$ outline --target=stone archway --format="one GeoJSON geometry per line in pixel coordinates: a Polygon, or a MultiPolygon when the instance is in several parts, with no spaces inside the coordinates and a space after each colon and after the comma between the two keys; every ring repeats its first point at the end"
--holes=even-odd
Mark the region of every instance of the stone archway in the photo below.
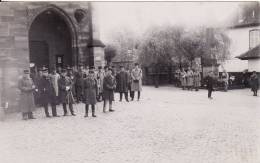
{"type": "Polygon", "coordinates": [[[37,67],[40,67],[44,65],[50,68],[55,67],[76,66],[78,62],[77,48],[77,44],[76,31],[72,21],[71,20],[64,11],[56,7],[57,6],[49,6],[36,11],[34,13],[29,24],[29,40],[30,58],[30,62],[34,62],[37,67]]]}

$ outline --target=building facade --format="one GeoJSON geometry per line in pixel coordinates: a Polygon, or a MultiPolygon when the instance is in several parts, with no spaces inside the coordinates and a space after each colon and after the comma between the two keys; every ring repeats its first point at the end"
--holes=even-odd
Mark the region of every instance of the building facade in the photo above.
{"type": "Polygon", "coordinates": [[[229,37],[231,41],[230,51],[231,55],[229,60],[225,61],[224,65],[225,69],[229,72],[244,72],[242,71],[247,70],[251,71],[253,67],[257,66],[253,60],[253,62],[254,66],[252,67],[247,60],[240,60],[240,59],[236,57],[239,56],[254,48],[260,44],[260,6],[259,2],[244,2],[239,5],[232,24],[226,29],[226,32],[229,37]]]}
{"type": "Polygon", "coordinates": [[[95,66],[104,65],[104,45],[99,39],[98,21],[92,6],[91,2],[0,2],[0,9],[0,77],[1,81],[0,86],[1,96],[0,102],[3,103],[8,102],[10,108],[16,108],[18,100],[17,82],[24,69],[29,69],[29,65],[32,64],[36,67],[46,66],[50,68],[57,67],[64,67],[69,66],[76,67],[81,64],[87,66],[95,66]]]}

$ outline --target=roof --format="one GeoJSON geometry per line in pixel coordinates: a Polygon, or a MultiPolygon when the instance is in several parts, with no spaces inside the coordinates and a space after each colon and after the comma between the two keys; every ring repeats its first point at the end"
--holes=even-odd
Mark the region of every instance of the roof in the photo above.
{"type": "Polygon", "coordinates": [[[237,58],[241,59],[242,60],[255,59],[260,58],[260,45],[257,46],[252,49],[251,49],[248,51],[236,57],[237,58]]]}
{"type": "Polygon", "coordinates": [[[260,22],[255,22],[251,23],[249,23],[237,24],[229,27],[227,27],[231,29],[244,28],[256,27],[260,26],[260,22]]]}
{"type": "Polygon", "coordinates": [[[92,41],[93,42],[89,44],[88,47],[105,47],[105,44],[100,40],[95,39],[92,41]]]}

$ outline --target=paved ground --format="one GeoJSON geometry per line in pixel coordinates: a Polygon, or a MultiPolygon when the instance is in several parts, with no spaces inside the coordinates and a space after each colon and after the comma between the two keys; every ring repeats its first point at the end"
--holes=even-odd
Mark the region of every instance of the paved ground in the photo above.
{"type": "MultiPolygon", "coordinates": [[[[83,118],[83,105],[77,105],[77,117],[63,117],[48,119],[44,118],[42,109],[36,112],[37,120],[25,121],[20,120],[21,116],[18,114],[9,115],[6,121],[0,123],[0,163],[71,163],[77,162],[84,163],[89,162],[120,163],[125,162],[156,163],[160,162],[167,163],[260,163],[260,132],[259,128],[260,120],[260,114],[258,105],[260,104],[260,97],[253,97],[248,89],[225,92],[213,92],[214,100],[208,100],[206,91],[193,92],[183,91],[173,87],[162,87],[158,89],[150,87],[144,87],[141,101],[128,102],[116,102],[115,107],[116,112],[104,114],[102,112],[101,104],[98,105],[98,109],[97,118],[83,118]]],[[[59,113],[62,114],[62,109],[59,107],[59,113]]]]}

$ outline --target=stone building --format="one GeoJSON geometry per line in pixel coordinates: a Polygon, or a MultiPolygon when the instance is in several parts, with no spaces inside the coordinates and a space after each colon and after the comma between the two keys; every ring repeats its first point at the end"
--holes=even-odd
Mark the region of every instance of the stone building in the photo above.
{"type": "Polygon", "coordinates": [[[16,109],[18,97],[17,82],[24,69],[28,69],[30,64],[33,63],[36,67],[40,67],[44,65],[50,68],[55,67],[60,67],[71,66],[76,67],[80,64],[87,66],[95,66],[104,65],[104,45],[99,39],[98,22],[93,5],[89,2],[1,2],[0,5],[0,80],[0,92],[1,90],[0,103],[8,102],[10,109],[16,109]]]}

